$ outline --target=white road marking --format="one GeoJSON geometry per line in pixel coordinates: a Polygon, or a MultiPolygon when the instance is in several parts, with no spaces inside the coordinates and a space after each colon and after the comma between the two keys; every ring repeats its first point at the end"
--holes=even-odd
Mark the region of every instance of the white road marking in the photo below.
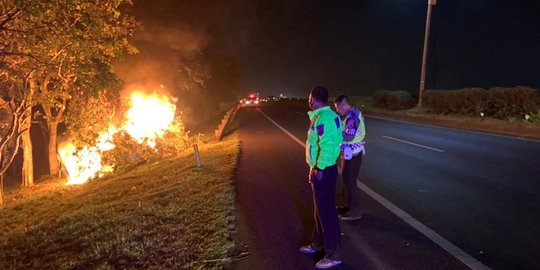
{"type": "Polygon", "coordinates": [[[414,125],[423,126],[441,129],[445,129],[455,131],[469,133],[473,133],[483,135],[498,137],[528,141],[533,142],[540,143],[540,140],[536,139],[520,137],[518,137],[507,135],[498,134],[485,132],[462,129],[447,127],[439,126],[428,124],[423,123],[411,122],[400,120],[376,116],[371,116],[365,115],[365,117],[378,119],[407,124],[414,125]]]}
{"type": "MultiPolygon", "coordinates": [[[[471,269],[476,270],[486,270],[491,269],[461,249],[450,242],[427,226],[423,224],[401,209],[362,183],[357,178],[357,186],[363,191],[379,203],[385,207],[405,222],[414,228],[446,251],[471,269]]],[[[259,112],[291,138],[300,145],[305,148],[305,143],[301,141],[295,136],[277,123],[257,108],[259,112]]]]}
{"type": "Polygon", "coordinates": [[[393,140],[404,143],[427,149],[439,152],[446,152],[443,150],[439,149],[415,143],[403,140],[388,136],[384,135],[381,137],[388,139],[393,140]]]}
{"type": "Polygon", "coordinates": [[[257,107],[257,111],[258,111],[264,116],[271,122],[275,125],[290,137],[299,144],[303,146],[305,149],[305,143],[300,140],[297,138],[292,134],[284,128],[278,124],[268,116],[264,113],[258,108],[257,107]]]}

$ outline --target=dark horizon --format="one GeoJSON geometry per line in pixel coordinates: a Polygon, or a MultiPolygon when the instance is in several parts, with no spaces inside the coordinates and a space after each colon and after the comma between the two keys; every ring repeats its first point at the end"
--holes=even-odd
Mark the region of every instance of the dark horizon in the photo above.
{"type": "MultiPolygon", "coordinates": [[[[325,1],[321,0],[257,1],[182,1],[161,0],[150,3],[136,1],[135,10],[145,25],[185,26],[183,38],[195,37],[198,42],[192,50],[197,51],[203,48],[223,51],[237,59],[241,67],[240,87],[242,92],[257,91],[264,95],[275,95],[304,96],[313,85],[324,85],[332,91],[353,95],[369,95],[377,89],[406,90],[416,95],[418,91],[427,5],[427,0],[391,0],[325,1]]],[[[427,70],[426,89],[456,89],[470,87],[504,87],[521,85],[540,88],[540,30],[540,2],[532,0],[514,1],[509,0],[487,1],[478,0],[464,1],[439,0],[433,9],[427,70]]],[[[184,40],[184,46],[194,45],[184,40]]]]}

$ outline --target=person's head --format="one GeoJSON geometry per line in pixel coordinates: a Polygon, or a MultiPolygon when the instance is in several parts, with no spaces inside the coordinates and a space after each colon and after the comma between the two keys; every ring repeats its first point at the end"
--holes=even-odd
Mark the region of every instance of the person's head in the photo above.
{"type": "Polygon", "coordinates": [[[316,86],[312,88],[312,89],[309,96],[309,104],[311,109],[314,110],[328,105],[328,101],[329,95],[328,91],[325,87],[321,86],[316,86]]]}
{"type": "Polygon", "coordinates": [[[345,95],[341,95],[336,98],[335,97],[334,103],[336,110],[337,111],[339,115],[344,116],[351,110],[352,106],[349,101],[349,98],[345,95]]]}

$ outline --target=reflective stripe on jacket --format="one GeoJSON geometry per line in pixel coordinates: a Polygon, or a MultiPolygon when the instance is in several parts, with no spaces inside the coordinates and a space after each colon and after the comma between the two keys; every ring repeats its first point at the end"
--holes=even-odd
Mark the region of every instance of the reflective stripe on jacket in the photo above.
{"type": "Polygon", "coordinates": [[[343,135],[343,142],[341,146],[341,150],[347,147],[351,148],[353,154],[357,154],[364,151],[364,147],[365,129],[364,119],[361,113],[358,109],[354,108],[347,114],[344,120],[343,124],[344,128],[343,135]]]}

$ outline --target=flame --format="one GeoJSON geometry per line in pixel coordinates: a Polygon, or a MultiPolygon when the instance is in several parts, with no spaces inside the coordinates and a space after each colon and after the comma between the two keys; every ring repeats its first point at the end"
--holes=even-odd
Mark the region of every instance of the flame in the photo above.
{"type": "Polygon", "coordinates": [[[69,177],[67,185],[81,184],[97,176],[102,176],[104,173],[112,171],[112,166],[103,166],[101,160],[101,153],[114,149],[115,145],[112,141],[113,136],[119,130],[116,128],[111,126],[108,131],[100,134],[98,138],[95,146],[84,146],[79,152],[73,144],[69,143],[60,149],[58,150],[63,163],[68,173],[69,177]]]}
{"type": "Polygon", "coordinates": [[[165,131],[169,130],[172,122],[173,122],[176,109],[175,105],[169,97],[155,94],[150,95],[146,95],[136,92],[131,95],[131,107],[127,113],[127,121],[124,126],[124,130],[139,143],[143,143],[146,142],[150,147],[155,148],[155,138],[163,135],[165,131]]]}
{"type": "Polygon", "coordinates": [[[139,143],[144,143],[153,148],[155,147],[155,139],[163,135],[175,125],[173,125],[176,108],[175,100],[167,96],[156,94],[148,95],[138,92],[132,92],[130,99],[130,107],[127,112],[125,122],[120,129],[111,125],[107,131],[100,133],[95,145],[91,146],[85,146],[78,151],[74,145],[69,143],[59,149],[59,155],[68,173],[69,177],[67,185],[81,184],[93,178],[101,176],[114,170],[114,165],[103,165],[101,156],[103,152],[111,150],[115,148],[113,137],[117,132],[124,130],[139,143]]]}

